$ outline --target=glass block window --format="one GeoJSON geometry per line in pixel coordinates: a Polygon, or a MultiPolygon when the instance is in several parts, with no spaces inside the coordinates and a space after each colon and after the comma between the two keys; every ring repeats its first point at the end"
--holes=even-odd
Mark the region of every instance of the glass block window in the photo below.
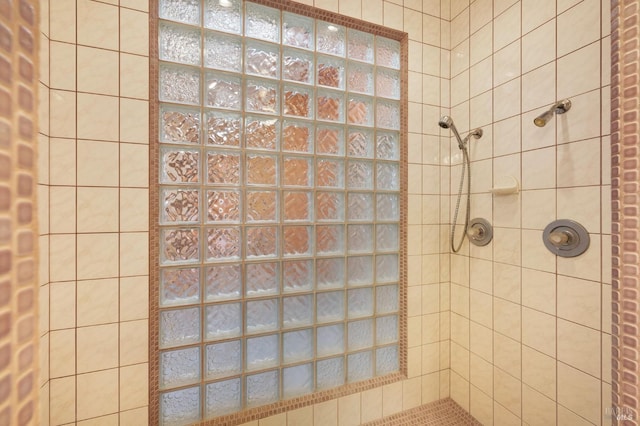
{"type": "Polygon", "coordinates": [[[159,424],[184,424],[235,413],[400,371],[401,160],[401,45],[399,41],[253,2],[237,0],[158,0],[158,148],[159,233],[158,314],[159,424]]]}

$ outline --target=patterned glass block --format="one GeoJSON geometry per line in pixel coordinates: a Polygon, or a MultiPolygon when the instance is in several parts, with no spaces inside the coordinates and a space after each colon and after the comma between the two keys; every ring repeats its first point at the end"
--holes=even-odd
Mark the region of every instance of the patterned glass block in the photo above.
{"type": "Polygon", "coordinates": [[[277,193],[274,191],[246,191],[246,208],[247,222],[266,222],[275,221],[277,217],[277,193]]]}
{"type": "Polygon", "coordinates": [[[168,64],[161,63],[159,71],[159,101],[196,105],[200,105],[200,73],[198,68],[181,67],[168,64]]]}
{"type": "Polygon", "coordinates": [[[286,151],[308,153],[313,153],[313,125],[308,123],[285,120],[283,127],[282,142],[282,150],[286,151]]]}
{"type": "Polygon", "coordinates": [[[208,72],[206,75],[205,106],[236,110],[240,110],[242,101],[241,95],[242,91],[240,78],[228,75],[208,72]]]}
{"type": "Polygon", "coordinates": [[[312,212],[311,196],[311,192],[292,192],[287,191],[283,192],[284,202],[284,221],[307,221],[311,220],[311,210],[312,212]]]}
{"type": "Polygon", "coordinates": [[[347,381],[351,383],[369,379],[373,377],[373,355],[371,351],[363,352],[347,355],[347,381]]]}
{"type": "Polygon", "coordinates": [[[373,220],[373,195],[370,193],[349,193],[347,199],[347,218],[351,221],[369,221],[373,220]]]}
{"type": "Polygon", "coordinates": [[[206,31],[205,36],[204,63],[205,67],[234,72],[241,72],[242,58],[242,46],[241,39],[237,37],[223,35],[206,31]]]}
{"type": "Polygon", "coordinates": [[[206,417],[214,417],[239,411],[242,409],[242,402],[241,378],[235,378],[233,379],[207,384],[205,388],[206,396],[206,417]]]}
{"type": "Polygon", "coordinates": [[[266,119],[262,117],[256,117],[250,116],[246,118],[245,129],[245,147],[249,149],[254,149],[275,150],[277,147],[277,142],[279,138],[279,122],[275,119],[266,119]]]}
{"type": "Polygon", "coordinates": [[[283,255],[287,257],[294,256],[308,256],[312,254],[312,235],[311,237],[312,227],[308,226],[285,226],[283,229],[283,255]]]}
{"type": "Polygon", "coordinates": [[[382,163],[378,162],[376,168],[376,189],[381,190],[394,190],[396,191],[400,189],[400,172],[398,163],[382,163]]]}
{"type": "Polygon", "coordinates": [[[306,329],[304,330],[300,330],[288,332],[283,334],[283,359],[284,363],[293,363],[308,360],[313,358],[313,333],[311,329],[306,329]]]}
{"type": "Polygon", "coordinates": [[[373,99],[371,98],[353,96],[349,98],[348,103],[347,120],[349,124],[352,124],[366,126],[373,126],[373,99]]]}
{"type": "Polygon", "coordinates": [[[318,192],[316,195],[316,221],[342,221],[344,218],[344,195],[341,193],[318,192]]]}
{"type": "Polygon", "coordinates": [[[248,408],[264,405],[278,401],[279,397],[279,375],[277,370],[246,376],[246,403],[248,408]]]}
{"type": "Polygon", "coordinates": [[[298,186],[307,187],[312,185],[313,179],[312,175],[313,171],[312,160],[307,158],[295,157],[283,157],[283,186],[298,186]]]}
{"type": "Polygon", "coordinates": [[[213,191],[207,191],[207,220],[211,222],[230,222],[235,223],[240,221],[241,217],[240,211],[241,195],[239,191],[229,190],[217,190],[213,191]]]}
{"type": "Polygon", "coordinates": [[[195,183],[199,182],[199,171],[198,167],[200,156],[199,151],[167,149],[162,149],[161,174],[160,179],[162,183],[195,183]]]}
{"type": "Polygon", "coordinates": [[[345,344],[344,339],[344,324],[337,324],[335,325],[318,327],[316,333],[316,348],[317,356],[320,357],[331,355],[339,354],[343,353],[345,344]]]}
{"type": "Polygon", "coordinates": [[[216,145],[230,147],[240,147],[242,127],[242,120],[240,114],[226,113],[218,111],[208,111],[206,114],[206,121],[207,143],[210,145],[216,145]]]}
{"type": "Polygon", "coordinates": [[[388,313],[397,312],[399,308],[399,293],[397,285],[389,285],[385,286],[380,286],[376,287],[376,314],[381,314],[388,313]]]}
{"type": "Polygon", "coordinates": [[[395,99],[400,99],[400,75],[398,71],[381,69],[383,68],[378,68],[376,79],[376,95],[380,97],[395,99]]]}
{"type": "Polygon", "coordinates": [[[280,40],[280,30],[281,26],[280,19],[280,11],[272,8],[252,3],[246,3],[245,30],[245,35],[249,37],[261,39],[278,43],[280,40]]]}
{"type": "Polygon", "coordinates": [[[244,63],[245,69],[245,73],[269,78],[279,78],[279,66],[280,62],[279,55],[279,49],[277,45],[270,44],[251,41],[249,41],[245,49],[245,58],[244,63]]]}
{"type": "Polygon", "coordinates": [[[374,44],[374,35],[352,29],[348,29],[348,58],[370,63],[373,63],[374,56],[374,52],[373,48],[374,44]]]}
{"type": "Polygon", "coordinates": [[[316,22],[317,34],[316,48],[318,52],[326,53],[338,56],[345,56],[345,47],[346,31],[344,27],[325,22],[318,21],[316,22]]]}
{"type": "Polygon", "coordinates": [[[292,116],[306,118],[313,118],[313,91],[304,87],[290,86],[284,86],[284,93],[283,100],[284,104],[283,109],[283,115],[292,116]]]}
{"type": "Polygon", "coordinates": [[[317,95],[317,99],[316,118],[319,120],[323,120],[339,122],[344,122],[344,95],[340,92],[331,92],[318,90],[317,95]]]}
{"type": "Polygon", "coordinates": [[[252,154],[246,156],[246,167],[247,171],[246,182],[249,185],[276,185],[277,181],[277,160],[276,156],[252,154]]]}
{"type": "Polygon", "coordinates": [[[200,420],[200,387],[194,387],[163,393],[160,396],[160,424],[165,425],[184,425],[196,423],[200,420]]]}
{"type": "Polygon", "coordinates": [[[351,62],[349,64],[347,76],[347,89],[351,92],[363,93],[364,94],[373,95],[374,91],[374,81],[373,66],[351,62]]]}
{"type": "Polygon", "coordinates": [[[160,352],[159,363],[159,380],[161,389],[166,389],[196,382],[200,380],[200,351],[199,347],[191,347],[193,348],[181,349],[172,351],[160,352]]]}
{"type": "MultiPolygon", "coordinates": [[[[373,189],[373,163],[368,161],[349,161],[347,168],[347,188],[352,189],[373,189]]],[[[373,212],[371,210],[371,217],[373,212]]]]}
{"type": "Polygon", "coordinates": [[[398,256],[395,254],[389,254],[387,255],[380,255],[376,256],[376,280],[379,282],[389,282],[398,281],[399,277],[399,269],[398,256]]]}
{"type": "Polygon", "coordinates": [[[373,326],[373,320],[368,319],[366,320],[356,321],[348,323],[348,350],[351,351],[372,347],[374,339],[373,326]]]}
{"type": "Polygon", "coordinates": [[[205,320],[206,328],[206,340],[217,340],[240,336],[242,333],[242,310],[241,303],[229,303],[227,304],[220,304],[210,305],[206,307],[206,316],[205,320]]]}
{"type": "Polygon", "coordinates": [[[196,262],[200,259],[199,238],[199,229],[194,229],[187,228],[183,229],[163,229],[161,232],[161,264],[182,263],[191,263],[196,262]]]}
{"type": "Polygon", "coordinates": [[[376,216],[377,220],[382,221],[399,221],[400,215],[399,196],[396,194],[376,194],[376,216]]]}
{"type": "Polygon", "coordinates": [[[197,268],[181,268],[179,269],[161,269],[160,290],[160,304],[162,307],[197,303],[200,298],[200,270],[197,268]]]}
{"type": "Polygon", "coordinates": [[[371,285],[373,282],[373,260],[372,256],[359,256],[355,257],[348,257],[347,261],[348,279],[349,286],[360,286],[371,285]]]}
{"type": "Polygon", "coordinates": [[[283,369],[283,398],[286,399],[308,394],[312,392],[314,388],[313,383],[313,364],[310,363],[286,368],[283,369]]]}
{"type": "Polygon", "coordinates": [[[371,288],[362,288],[356,289],[348,290],[348,318],[356,318],[373,315],[373,293],[371,288]]]}
{"type": "Polygon", "coordinates": [[[318,154],[331,155],[343,155],[344,151],[344,132],[342,128],[332,127],[318,126],[316,138],[316,151],[318,154]]]}
{"type": "Polygon", "coordinates": [[[200,309],[197,307],[162,311],[160,312],[159,335],[159,348],[167,348],[177,346],[183,346],[200,342],[200,309]]]}
{"type": "Polygon", "coordinates": [[[250,297],[257,296],[264,296],[278,293],[279,277],[279,263],[268,262],[270,263],[247,263],[245,266],[245,272],[246,276],[245,283],[245,288],[246,296],[250,297]]]}
{"type": "Polygon", "coordinates": [[[205,27],[221,31],[237,34],[241,33],[242,25],[242,0],[205,0],[204,25],[205,27]]]}
{"type": "Polygon", "coordinates": [[[161,197],[163,208],[161,216],[161,223],[169,224],[180,223],[193,223],[199,221],[199,190],[173,188],[171,189],[163,189],[161,197]]]}
{"type": "Polygon", "coordinates": [[[316,284],[318,289],[335,288],[343,288],[345,281],[344,262],[344,258],[331,258],[327,259],[316,259],[316,284]]]}
{"type": "Polygon", "coordinates": [[[316,298],[316,317],[318,323],[323,323],[344,320],[344,292],[340,291],[335,292],[317,293],[316,298]]]}
{"type": "Polygon", "coordinates": [[[313,84],[314,70],[314,63],[313,56],[308,53],[291,49],[284,49],[283,58],[283,64],[282,79],[307,84],[313,84]]]}
{"type": "Polygon", "coordinates": [[[282,44],[305,49],[313,49],[314,45],[314,20],[300,15],[284,12],[283,15],[283,37],[282,44]]]}
{"type": "Polygon", "coordinates": [[[172,143],[192,143],[197,144],[200,140],[200,114],[198,110],[194,110],[161,104],[160,109],[160,141],[172,143]]]}
{"type": "Polygon", "coordinates": [[[265,257],[273,257],[278,255],[277,246],[277,228],[272,226],[265,227],[257,227],[247,228],[246,233],[247,233],[246,244],[246,258],[265,257]]]}
{"type": "Polygon", "coordinates": [[[242,370],[242,348],[240,340],[236,340],[207,345],[206,348],[205,375],[207,379],[226,377],[233,375],[240,374],[242,370]]]}
{"type": "Polygon", "coordinates": [[[296,260],[294,261],[287,261],[283,262],[283,286],[285,292],[310,291],[313,287],[313,262],[309,260],[296,260]]]}
{"type": "Polygon", "coordinates": [[[373,158],[374,152],[373,132],[364,129],[350,128],[348,136],[348,141],[347,154],[352,157],[373,158]]]}
{"type": "Polygon", "coordinates": [[[373,250],[373,227],[370,225],[348,225],[348,253],[371,253],[373,250]]]}
{"type": "Polygon", "coordinates": [[[378,159],[393,160],[398,160],[400,155],[399,152],[399,134],[394,132],[377,132],[376,143],[376,155],[378,159]]]}
{"type": "Polygon", "coordinates": [[[376,59],[377,65],[396,69],[400,69],[400,42],[382,37],[378,36],[376,39],[376,59]]]}
{"type": "Polygon", "coordinates": [[[376,227],[376,247],[378,251],[399,251],[399,232],[398,225],[394,224],[378,224],[376,227]]]}
{"type": "Polygon", "coordinates": [[[206,272],[206,288],[205,299],[208,301],[215,301],[233,299],[237,299],[241,297],[242,279],[241,265],[237,264],[220,264],[207,267],[206,272]]]}
{"type": "Polygon", "coordinates": [[[399,104],[394,102],[390,102],[378,101],[376,104],[376,125],[379,127],[388,129],[399,130],[400,128],[400,108],[399,104]]]}
{"type": "Polygon", "coordinates": [[[268,300],[259,300],[246,302],[246,329],[247,333],[254,333],[270,331],[278,329],[278,299],[270,299],[268,300]]]}
{"type": "Polygon", "coordinates": [[[200,22],[200,0],[161,0],[159,3],[159,17],[164,19],[198,25],[200,22]]]}
{"type": "Polygon", "coordinates": [[[209,184],[230,185],[240,185],[240,154],[231,152],[219,151],[212,151],[207,153],[207,181],[209,184]]]}
{"type": "Polygon", "coordinates": [[[158,26],[159,50],[159,59],[169,61],[195,65],[199,65],[201,48],[200,43],[200,30],[161,21],[158,26]]]}
{"type": "Polygon", "coordinates": [[[207,229],[207,259],[210,260],[236,259],[240,258],[241,252],[241,232],[239,227],[216,227],[207,229]]]}
{"type": "Polygon", "coordinates": [[[279,336],[276,334],[270,335],[246,339],[247,354],[246,357],[246,366],[247,370],[251,370],[262,369],[277,366],[279,363],[279,336]]]}
{"type": "Polygon", "coordinates": [[[343,254],[345,248],[344,225],[318,225],[316,228],[316,252],[318,255],[337,254],[343,254]]]}
{"type": "Polygon", "coordinates": [[[316,74],[317,72],[316,81],[317,85],[340,89],[344,89],[345,85],[344,81],[345,79],[345,61],[337,58],[333,58],[319,55],[317,58],[316,74]]]}
{"type": "Polygon", "coordinates": [[[376,318],[376,344],[379,345],[390,343],[398,342],[398,318],[395,314],[390,316],[376,318]]]}
{"type": "Polygon", "coordinates": [[[316,366],[316,388],[319,390],[334,388],[344,384],[344,359],[340,356],[339,358],[335,358],[317,361],[316,366]]]}
{"type": "Polygon", "coordinates": [[[283,327],[286,328],[298,327],[312,324],[313,320],[313,295],[301,295],[299,296],[284,297],[283,302],[283,327]]]}
{"type": "Polygon", "coordinates": [[[321,159],[319,158],[316,163],[316,173],[317,185],[318,187],[339,188],[344,188],[344,162],[340,160],[321,159]]]}

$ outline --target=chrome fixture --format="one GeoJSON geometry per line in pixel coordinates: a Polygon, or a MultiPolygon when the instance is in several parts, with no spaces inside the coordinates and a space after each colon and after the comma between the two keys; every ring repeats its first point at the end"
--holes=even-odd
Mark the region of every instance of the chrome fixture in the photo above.
{"type": "Polygon", "coordinates": [[[571,100],[565,99],[556,103],[550,107],[551,108],[538,116],[534,120],[534,124],[539,127],[543,127],[550,121],[554,114],[563,114],[568,111],[571,107],[571,100]]]}
{"type": "Polygon", "coordinates": [[[467,235],[471,243],[477,246],[485,246],[492,240],[493,234],[492,226],[486,219],[482,218],[473,218],[469,223],[469,227],[467,231],[467,235]]]}
{"type": "Polygon", "coordinates": [[[463,151],[463,148],[466,144],[471,136],[475,137],[477,139],[483,136],[483,131],[480,127],[472,131],[463,139],[460,136],[454,123],[452,118],[449,116],[442,116],[438,123],[441,128],[446,129],[451,129],[457,139],[459,148],[463,151]]]}
{"type": "Polygon", "coordinates": [[[574,221],[566,219],[560,219],[549,224],[543,231],[543,241],[546,247],[553,253],[562,257],[575,257],[584,253],[588,248],[590,244],[590,238],[586,229],[580,224],[574,221]]]}

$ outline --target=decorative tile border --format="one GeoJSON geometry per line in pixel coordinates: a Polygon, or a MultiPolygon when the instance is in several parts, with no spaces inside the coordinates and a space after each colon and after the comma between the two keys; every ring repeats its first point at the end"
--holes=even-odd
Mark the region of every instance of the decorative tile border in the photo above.
{"type": "Polygon", "coordinates": [[[440,400],[409,410],[375,421],[364,424],[363,426],[482,426],[482,424],[474,418],[461,407],[456,402],[450,398],[445,398],[440,400]]]}

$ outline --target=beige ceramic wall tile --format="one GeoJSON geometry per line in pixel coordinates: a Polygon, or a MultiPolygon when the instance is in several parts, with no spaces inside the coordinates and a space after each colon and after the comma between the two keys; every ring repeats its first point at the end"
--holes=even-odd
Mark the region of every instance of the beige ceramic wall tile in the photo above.
{"type": "Polygon", "coordinates": [[[76,407],[76,381],[74,376],[50,380],[49,407],[50,405],[50,424],[55,425],[70,423],[75,421],[76,407]]]}
{"type": "Polygon", "coordinates": [[[149,55],[149,49],[148,14],[132,10],[121,8],[120,11],[120,50],[124,52],[142,55],[149,55]]]}
{"type": "Polygon", "coordinates": [[[49,225],[51,234],[72,234],[76,232],[76,187],[52,187],[49,188],[49,225]]]}
{"type": "Polygon", "coordinates": [[[84,374],[77,375],[77,412],[78,420],[88,419],[94,417],[110,414],[118,411],[118,368],[108,370],[100,371],[84,374]]]}
{"type": "Polygon", "coordinates": [[[79,328],[80,327],[118,322],[118,302],[119,288],[117,279],[105,279],[101,280],[78,281],[77,285],[77,323],[79,328]]]}
{"type": "Polygon", "coordinates": [[[412,409],[417,407],[421,405],[422,397],[421,390],[422,392],[422,381],[420,377],[417,377],[412,379],[406,380],[402,382],[403,386],[402,392],[403,396],[403,409],[404,411],[412,409]]]}
{"type": "Polygon", "coordinates": [[[119,205],[118,201],[119,190],[115,188],[78,187],[77,192],[77,231],[80,233],[103,232],[117,232],[119,229],[119,205]]]}
{"type": "Polygon", "coordinates": [[[120,185],[123,187],[148,187],[149,183],[148,178],[148,146],[132,144],[120,144],[120,185]]]}
{"type": "Polygon", "coordinates": [[[331,400],[314,405],[314,425],[329,426],[337,426],[338,422],[338,405],[337,400],[331,400]]]}
{"type": "Polygon", "coordinates": [[[265,418],[258,421],[258,426],[285,426],[287,421],[286,417],[286,413],[283,413],[265,418]]]}
{"type": "Polygon", "coordinates": [[[556,308],[556,278],[554,274],[546,272],[523,268],[522,271],[522,305],[550,314],[555,314],[556,308]]]}
{"type": "Polygon", "coordinates": [[[75,24],[76,20],[75,11],[75,0],[61,0],[50,2],[49,13],[49,33],[51,40],[62,41],[73,43],[76,41],[76,28],[75,24]]]}
{"type": "Polygon", "coordinates": [[[469,382],[462,377],[454,371],[451,371],[450,380],[450,395],[452,399],[466,411],[470,410],[469,409],[469,382]]]}
{"type": "Polygon", "coordinates": [[[559,276],[557,285],[558,291],[558,317],[584,325],[598,330],[600,326],[600,320],[599,315],[601,307],[601,283],[594,282],[562,276],[559,276]]]}
{"type": "Polygon", "coordinates": [[[450,37],[450,45],[453,49],[469,37],[469,24],[470,18],[469,13],[469,9],[465,7],[465,8],[458,13],[454,14],[452,9],[452,16],[450,37]]]}
{"type": "Polygon", "coordinates": [[[526,346],[522,346],[522,381],[534,389],[552,399],[555,400],[556,396],[556,362],[555,358],[544,354],[526,346]]]}
{"type": "Polygon", "coordinates": [[[470,383],[476,388],[489,396],[493,396],[493,365],[479,356],[472,353],[470,357],[470,383]]]}
{"type": "Polygon", "coordinates": [[[378,24],[383,24],[383,0],[372,0],[367,3],[367,7],[363,9],[362,14],[362,19],[366,21],[378,24]]]}
{"type": "Polygon", "coordinates": [[[522,224],[523,228],[536,229],[542,230],[551,222],[556,219],[556,194],[555,190],[550,189],[548,190],[521,191],[522,207],[522,224]]]}
{"type": "Polygon", "coordinates": [[[148,99],[149,95],[149,59],[144,56],[120,53],[120,67],[119,71],[120,81],[120,90],[119,95],[123,97],[143,99],[148,99]]]}
{"type": "Polygon", "coordinates": [[[440,396],[442,389],[440,389],[440,372],[428,374],[421,376],[422,396],[422,404],[426,404],[440,399],[440,396]]]}
{"type": "Polygon", "coordinates": [[[51,185],[76,185],[76,143],[74,139],[69,139],[51,138],[49,148],[49,154],[47,160],[50,164],[49,176],[51,185]]]}
{"type": "Polygon", "coordinates": [[[580,48],[593,42],[600,38],[600,8],[597,0],[580,2],[574,7],[559,15],[557,19],[558,36],[557,49],[557,55],[562,56],[580,48]]]}
{"type": "Polygon", "coordinates": [[[494,395],[495,401],[503,406],[512,413],[519,417],[521,412],[522,403],[521,398],[521,382],[512,376],[498,368],[494,368],[494,395]]]}
{"type": "Polygon", "coordinates": [[[528,386],[523,385],[522,390],[522,417],[523,421],[532,426],[552,426],[556,425],[556,405],[555,401],[544,396],[528,386]]]}
{"type": "Polygon", "coordinates": [[[556,186],[555,167],[556,163],[555,148],[546,148],[522,153],[522,189],[537,189],[552,188],[556,186]]]}
{"type": "Polygon", "coordinates": [[[480,325],[474,322],[471,322],[470,327],[470,350],[474,353],[486,360],[492,362],[493,360],[493,333],[491,329],[480,325]]]}
{"type": "Polygon", "coordinates": [[[75,355],[76,343],[76,334],[74,329],[64,329],[66,330],[52,331],[49,338],[50,346],[48,349],[49,363],[49,373],[51,378],[55,378],[74,375],[76,371],[76,359],[75,355]]]}
{"type": "Polygon", "coordinates": [[[120,6],[134,9],[147,12],[149,9],[149,5],[148,1],[142,0],[120,0],[120,6]]]}
{"type": "MultiPolygon", "coordinates": [[[[48,72],[50,80],[50,88],[54,89],[69,90],[73,91],[76,87],[76,47],[74,44],[52,41],[49,43],[50,65],[48,72]]],[[[45,111],[50,112],[49,108],[45,108],[45,111]]]]}
{"type": "Polygon", "coordinates": [[[117,143],[84,140],[80,140],[77,145],[78,164],[77,167],[78,185],[89,186],[118,186],[118,158],[119,152],[117,143]]]}
{"type": "Polygon", "coordinates": [[[609,253],[606,247],[601,251],[602,244],[600,234],[591,234],[589,249],[583,255],[572,258],[558,258],[558,273],[561,274],[594,281],[600,281],[602,271],[600,259],[608,256],[603,256],[602,253],[609,253]]]}
{"type": "Polygon", "coordinates": [[[149,275],[149,267],[148,263],[149,249],[148,232],[142,232],[140,233],[124,233],[120,234],[120,275],[124,276],[145,275],[149,275]]]}
{"type": "Polygon", "coordinates": [[[580,371],[559,362],[558,367],[558,403],[568,408],[593,423],[599,424],[600,420],[601,400],[600,392],[601,388],[599,380],[580,371]]]}
{"type": "Polygon", "coordinates": [[[522,76],[522,111],[528,111],[539,108],[544,108],[555,103],[555,94],[556,90],[555,79],[556,69],[555,62],[551,62],[527,73],[522,76]]]}
{"type": "Polygon", "coordinates": [[[373,421],[382,418],[383,395],[382,388],[373,388],[375,389],[368,390],[361,393],[361,419],[362,423],[373,421]]]}
{"type": "Polygon", "coordinates": [[[559,319],[557,325],[558,329],[557,333],[557,353],[558,360],[598,378],[601,376],[601,333],[596,330],[567,321],[559,319]]]}
{"type": "Polygon", "coordinates": [[[361,395],[358,393],[343,397],[338,400],[338,426],[356,426],[360,424],[360,401],[361,395]]]}
{"type": "Polygon", "coordinates": [[[69,138],[74,138],[76,134],[75,115],[76,117],[76,93],[59,90],[51,90],[49,94],[50,96],[50,136],[54,137],[69,138]]]}
{"type": "Polygon", "coordinates": [[[118,324],[107,324],[87,327],[81,327],[77,329],[77,368],[79,374],[88,372],[118,367],[118,324]]]}
{"type": "Polygon", "coordinates": [[[474,386],[470,386],[470,409],[469,411],[472,416],[485,425],[493,424],[493,400],[487,395],[474,386]]]}
{"type": "Polygon", "coordinates": [[[76,274],[76,250],[75,235],[50,235],[50,242],[49,258],[50,266],[50,278],[52,282],[75,280],[76,274]]]}
{"type": "Polygon", "coordinates": [[[454,341],[452,335],[452,340],[450,344],[451,352],[451,369],[462,378],[467,381],[469,381],[469,368],[470,364],[469,357],[469,350],[462,346],[458,344],[454,341]]]}
{"type": "Polygon", "coordinates": [[[556,317],[524,307],[522,310],[522,343],[546,354],[554,357],[556,352],[556,317]]]}
{"type": "Polygon", "coordinates": [[[124,277],[120,278],[120,301],[118,305],[120,312],[120,321],[128,321],[148,318],[149,314],[149,280],[147,276],[141,276],[137,277],[124,277]]]}
{"type": "MultiPolygon", "coordinates": [[[[295,410],[287,411],[287,426],[304,426],[313,423],[313,405],[309,405],[311,406],[299,408],[295,410]]],[[[358,405],[360,402],[358,400],[358,405]]]]}
{"type": "MultiPolygon", "coordinates": [[[[571,97],[572,102],[571,115],[565,114],[557,117],[557,140],[559,144],[569,142],[578,141],[591,138],[599,138],[601,135],[601,124],[598,120],[594,120],[594,116],[600,115],[600,103],[601,90],[593,90],[578,96],[571,97]]],[[[603,128],[608,129],[608,125],[603,128]]],[[[608,182],[603,180],[604,184],[608,182]]]]}
{"type": "Polygon", "coordinates": [[[75,327],[75,292],[76,282],[55,282],[50,284],[50,326],[51,330],[57,330],[75,327]]]}
{"type": "Polygon", "coordinates": [[[494,297],[493,305],[494,307],[494,330],[517,341],[520,341],[522,324],[521,319],[521,306],[517,304],[494,297]]]}
{"type": "Polygon", "coordinates": [[[78,93],[78,119],[77,124],[78,134],[78,138],[94,140],[118,141],[118,122],[119,118],[118,101],[118,97],[80,93],[78,93]]]}
{"type": "Polygon", "coordinates": [[[120,386],[119,393],[120,401],[119,410],[126,410],[141,407],[148,405],[148,384],[149,380],[148,375],[149,366],[145,363],[120,368],[120,386]]]}
{"type": "Polygon", "coordinates": [[[118,274],[118,234],[114,233],[105,233],[97,234],[77,234],[78,254],[78,279],[91,279],[116,277],[118,274]]]}
{"type": "MultiPolygon", "coordinates": [[[[549,45],[555,45],[556,38],[555,25],[555,19],[544,24],[522,37],[522,72],[528,72],[538,67],[555,60],[555,51],[552,49],[539,48],[542,46],[549,45]]],[[[523,10],[526,6],[526,1],[523,5],[523,10]]],[[[523,21],[523,26],[526,25],[523,21]]]]}
{"type": "Polygon", "coordinates": [[[140,123],[148,123],[149,119],[149,105],[147,101],[121,98],[120,101],[120,141],[125,142],[147,144],[149,143],[149,133],[148,126],[140,123]]]}
{"type": "MultiPolygon", "coordinates": [[[[114,50],[118,49],[118,8],[117,6],[86,0],[78,0],[77,7],[78,21],[77,38],[78,44],[82,45],[114,50]]],[[[120,22],[121,26],[127,23],[120,22]]]]}
{"type": "Polygon", "coordinates": [[[149,411],[147,407],[144,407],[126,411],[120,411],[119,416],[120,426],[134,426],[148,424],[148,411],[149,411]]]}
{"type": "Polygon", "coordinates": [[[78,91],[117,96],[119,93],[119,56],[117,52],[101,49],[81,46],[77,46],[77,57],[78,91]]]}
{"type": "Polygon", "coordinates": [[[521,354],[522,346],[519,342],[504,336],[499,333],[494,333],[494,365],[517,379],[521,379],[522,359],[521,354]]]}
{"type": "Polygon", "coordinates": [[[148,320],[140,320],[136,321],[120,322],[120,365],[123,366],[135,364],[144,363],[148,361],[148,320]]]}
{"type": "Polygon", "coordinates": [[[567,98],[593,90],[599,87],[600,83],[600,42],[596,42],[569,54],[559,59],[557,67],[558,72],[557,83],[558,90],[557,94],[559,99],[567,98]]]}
{"type": "Polygon", "coordinates": [[[554,18],[556,14],[556,2],[552,0],[522,0],[522,10],[523,16],[527,16],[527,19],[523,20],[522,25],[522,33],[525,34],[538,27],[542,24],[554,18]]]}
{"type": "MultiPolygon", "coordinates": [[[[520,15],[521,11],[520,2],[517,2],[516,4],[494,19],[494,50],[498,50],[514,41],[521,36],[521,22],[520,15]]],[[[494,8],[494,13],[498,12],[494,8]]]]}

